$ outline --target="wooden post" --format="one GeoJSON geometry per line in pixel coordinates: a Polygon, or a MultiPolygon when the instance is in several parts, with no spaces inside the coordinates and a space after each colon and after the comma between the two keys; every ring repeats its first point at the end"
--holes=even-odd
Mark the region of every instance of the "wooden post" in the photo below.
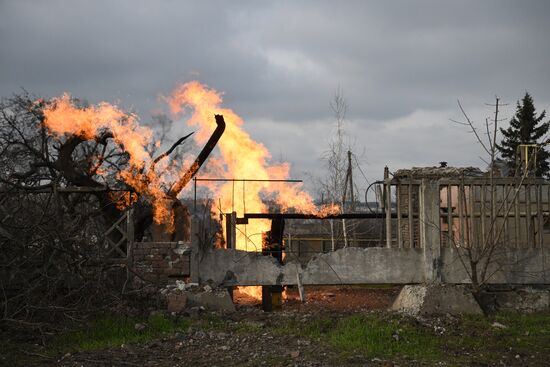
{"type": "Polygon", "coordinates": [[[526,218],[527,240],[527,247],[536,247],[534,239],[534,231],[532,217],[532,200],[531,193],[532,185],[528,184],[526,186],[526,218]]]}
{"type": "Polygon", "coordinates": [[[414,246],[414,227],[413,208],[413,204],[412,206],[413,200],[413,194],[411,179],[413,179],[409,177],[408,192],[408,200],[407,198],[408,204],[408,227],[409,244],[409,248],[413,248],[414,246]]]}
{"type": "Polygon", "coordinates": [[[448,184],[447,187],[447,199],[446,197],[447,203],[447,216],[448,228],[447,232],[448,240],[448,247],[453,251],[455,245],[454,241],[453,226],[454,222],[454,218],[452,212],[453,209],[452,204],[452,194],[451,192],[452,188],[451,184],[448,184]]]}
{"type": "Polygon", "coordinates": [[[457,188],[457,195],[458,203],[457,203],[459,215],[459,237],[460,241],[459,244],[461,247],[465,247],[465,235],[464,237],[465,232],[464,227],[465,227],[464,218],[464,186],[462,180],[457,188]]]}
{"type": "MultiPolygon", "coordinates": [[[[285,222],[283,216],[278,216],[273,218],[271,224],[271,231],[264,233],[262,241],[262,253],[265,255],[275,257],[280,264],[282,264],[283,240],[285,222]]],[[[283,287],[280,285],[262,285],[262,307],[264,311],[269,312],[275,310],[280,309],[282,305],[282,295],[283,287]]]]}
{"type": "Polygon", "coordinates": [[[521,232],[520,229],[520,207],[519,194],[520,186],[513,188],[518,192],[514,192],[514,216],[515,224],[514,222],[515,232],[515,248],[519,248],[521,244],[520,243],[521,232]]]}
{"type": "Polygon", "coordinates": [[[476,242],[475,233],[475,186],[472,182],[468,187],[469,188],[468,193],[469,191],[469,207],[470,205],[469,217],[470,221],[469,222],[469,242],[472,247],[476,242]]]}
{"type": "Polygon", "coordinates": [[[229,249],[236,249],[236,212],[234,212],[226,214],[226,248],[229,249]]]}
{"type": "Polygon", "coordinates": [[[481,199],[480,211],[481,233],[481,243],[485,243],[487,235],[486,234],[486,195],[485,193],[487,188],[485,184],[482,184],[481,186],[480,201],[481,199]]]}
{"type": "Polygon", "coordinates": [[[543,242],[543,228],[544,224],[543,217],[542,194],[542,184],[538,183],[535,187],[536,191],[536,195],[537,201],[536,199],[537,225],[537,239],[538,245],[542,250],[543,242]]]}
{"type": "Polygon", "coordinates": [[[402,192],[401,191],[403,187],[400,183],[396,187],[396,197],[397,219],[397,226],[396,230],[397,234],[397,239],[398,247],[403,249],[402,222],[401,218],[402,214],[401,201],[401,196],[402,192]]]}
{"type": "Polygon", "coordinates": [[[423,248],[425,263],[425,279],[429,282],[441,282],[441,258],[440,223],[440,201],[439,184],[437,180],[422,179],[420,189],[419,212],[420,238],[421,247],[423,248]]]}
{"type": "Polygon", "coordinates": [[[391,215],[391,181],[389,178],[389,170],[387,165],[384,170],[384,183],[385,187],[384,194],[385,198],[384,203],[385,207],[386,231],[386,247],[391,249],[392,245],[391,220],[392,220],[391,215]]]}

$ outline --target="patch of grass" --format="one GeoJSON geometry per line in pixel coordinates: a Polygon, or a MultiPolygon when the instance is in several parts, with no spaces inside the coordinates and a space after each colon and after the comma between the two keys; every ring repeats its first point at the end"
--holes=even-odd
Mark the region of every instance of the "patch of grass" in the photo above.
{"type": "Polygon", "coordinates": [[[57,351],[86,350],[93,350],[117,346],[124,344],[148,341],[162,335],[173,334],[177,332],[185,332],[190,325],[190,321],[185,319],[175,320],[169,319],[162,315],[154,315],[147,320],[132,318],[125,318],[110,316],[101,317],[93,321],[84,329],[68,333],[57,338],[52,345],[53,349],[57,351]],[[146,325],[145,329],[141,331],[135,329],[136,323],[142,323],[146,325]]]}
{"type": "Polygon", "coordinates": [[[428,361],[440,358],[441,354],[436,337],[431,331],[424,330],[406,319],[384,318],[377,315],[368,315],[364,316],[353,316],[340,320],[328,336],[329,343],[341,351],[347,353],[359,351],[368,356],[386,358],[401,356],[428,361]]]}
{"type": "Polygon", "coordinates": [[[284,335],[300,335],[318,339],[316,338],[324,337],[327,332],[333,328],[335,322],[333,319],[325,318],[316,318],[305,321],[301,321],[294,318],[292,319],[285,320],[273,326],[272,330],[275,334],[284,335]]]}
{"type": "Polygon", "coordinates": [[[413,320],[399,316],[376,314],[348,316],[340,319],[315,319],[304,321],[292,320],[275,328],[275,333],[306,336],[328,344],[344,355],[359,353],[369,357],[388,358],[401,356],[427,361],[432,361],[442,357],[442,353],[436,335],[431,331],[416,324],[413,320]]]}
{"type": "Polygon", "coordinates": [[[310,338],[327,345],[344,355],[361,354],[367,357],[410,359],[426,362],[446,360],[451,365],[476,361],[489,364],[498,362],[504,354],[536,355],[550,355],[550,313],[541,313],[525,314],[500,312],[489,317],[465,315],[459,318],[457,323],[443,325],[447,329],[442,335],[429,327],[423,326],[413,319],[404,316],[379,313],[364,315],[355,315],[338,318],[316,318],[305,320],[291,319],[273,327],[274,332],[281,335],[291,335],[310,338]],[[492,326],[495,321],[503,324],[507,328],[500,328],[492,326]],[[452,355],[452,361],[445,357],[452,355]]]}

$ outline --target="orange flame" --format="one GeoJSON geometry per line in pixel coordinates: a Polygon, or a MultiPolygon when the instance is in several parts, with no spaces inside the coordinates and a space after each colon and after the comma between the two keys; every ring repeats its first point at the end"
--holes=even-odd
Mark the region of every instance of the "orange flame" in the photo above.
{"type": "MultiPolygon", "coordinates": [[[[264,145],[253,140],[243,128],[244,121],[230,109],[221,107],[222,98],[220,93],[196,81],[191,81],[177,87],[170,96],[165,98],[174,114],[180,113],[188,109],[192,110],[192,115],[188,122],[189,126],[196,126],[200,128],[195,138],[200,145],[207,140],[215,126],[212,117],[216,114],[223,114],[226,124],[226,129],[218,144],[221,155],[220,159],[213,159],[218,177],[233,178],[237,180],[219,185],[208,185],[221,204],[220,210],[224,213],[236,212],[241,217],[245,212],[256,213],[268,212],[268,208],[261,196],[272,198],[282,211],[287,211],[292,208],[305,213],[315,213],[326,215],[336,212],[337,207],[323,208],[322,212],[318,212],[310,195],[302,189],[302,184],[291,184],[283,182],[268,182],[267,180],[283,180],[289,177],[289,164],[270,164],[271,155],[264,145]],[[264,182],[238,181],[238,179],[249,179],[266,180],[264,182]]],[[[236,248],[248,251],[262,251],[262,233],[270,229],[270,220],[253,220],[237,229],[236,248]]],[[[243,291],[257,298],[261,298],[261,287],[244,287],[243,291]]]]}
{"type": "MultiPolygon", "coordinates": [[[[222,107],[222,97],[220,93],[196,81],[192,81],[178,86],[169,97],[164,98],[173,113],[180,113],[190,109],[192,113],[187,125],[200,127],[194,138],[200,146],[205,143],[216,126],[214,114],[223,114],[226,124],[226,129],[218,144],[220,154],[209,158],[206,168],[218,177],[233,178],[238,181],[208,185],[222,206],[218,209],[225,213],[236,212],[240,217],[246,212],[262,213],[270,210],[265,203],[267,198],[283,212],[294,209],[300,212],[324,216],[339,212],[338,206],[329,206],[317,210],[310,195],[303,190],[301,183],[270,182],[267,180],[286,180],[289,176],[289,167],[288,163],[278,164],[270,163],[271,156],[267,148],[262,144],[253,140],[249,134],[243,129],[244,121],[230,109],[222,107]],[[239,181],[237,179],[256,179],[262,182],[239,181]]],[[[153,206],[155,222],[167,224],[170,229],[173,221],[170,208],[171,199],[166,197],[166,174],[162,178],[153,170],[145,170],[152,160],[145,147],[152,142],[152,130],[138,124],[137,116],[122,111],[112,104],[102,102],[95,106],[80,108],[74,105],[69,95],[65,93],[44,108],[45,124],[51,132],[60,135],[67,134],[88,139],[96,138],[106,131],[111,133],[116,143],[120,144],[129,156],[129,165],[118,174],[125,182],[150,199],[153,206]]],[[[270,229],[270,220],[253,220],[248,225],[238,226],[236,248],[249,251],[261,251],[262,233],[270,229]]],[[[101,174],[102,170],[98,167],[95,174],[101,174]]]]}
{"type": "MultiPolygon", "coordinates": [[[[270,180],[283,180],[289,178],[289,167],[287,163],[275,165],[270,163],[271,155],[264,145],[253,140],[243,128],[244,122],[237,114],[230,109],[221,107],[222,98],[220,93],[196,81],[191,81],[177,87],[170,96],[165,98],[173,113],[182,113],[187,107],[194,112],[188,122],[189,126],[196,126],[200,128],[195,138],[200,145],[207,140],[215,126],[212,115],[223,114],[226,124],[226,131],[218,143],[222,158],[215,163],[219,174],[226,178],[233,178],[238,181],[218,185],[214,193],[221,199],[221,212],[228,213],[234,211],[241,216],[246,212],[262,213],[268,210],[261,196],[272,198],[283,212],[292,208],[305,213],[318,213],[310,194],[302,190],[302,184],[291,184],[283,182],[266,182],[270,180]],[[262,182],[239,182],[238,179],[253,179],[266,180],[262,182]]],[[[237,248],[245,250],[261,250],[261,233],[270,230],[270,222],[266,220],[256,220],[251,222],[237,235],[237,248]]],[[[335,208],[325,209],[332,212],[335,208]]]]}
{"type": "MultiPolygon", "coordinates": [[[[152,170],[144,174],[143,167],[152,160],[146,149],[152,138],[152,133],[151,129],[139,125],[136,116],[122,111],[117,107],[106,102],[102,102],[95,106],[80,108],[75,106],[69,94],[64,94],[60,97],[55,99],[43,109],[45,126],[53,133],[57,135],[70,135],[80,137],[84,139],[95,139],[105,132],[110,133],[117,144],[121,145],[129,157],[128,166],[119,173],[121,179],[134,188],[137,192],[148,197],[153,207],[154,221],[159,224],[164,223],[170,231],[173,225],[173,218],[170,208],[170,200],[166,195],[162,187],[163,183],[161,178],[152,170]]],[[[119,208],[132,203],[122,196],[116,203],[119,208]]],[[[104,170],[98,166],[95,171],[96,175],[102,175],[104,170]]]]}

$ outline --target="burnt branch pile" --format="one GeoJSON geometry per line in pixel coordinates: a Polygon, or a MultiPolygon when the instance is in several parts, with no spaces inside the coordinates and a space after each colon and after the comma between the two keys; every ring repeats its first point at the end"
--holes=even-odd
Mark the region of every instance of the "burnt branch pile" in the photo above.
{"type": "MultiPolygon", "coordinates": [[[[0,108],[0,320],[33,320],[42,316],[51,319],[53,312],[69,313],[119,300],[127,272],[121,267],[101,260],[106,229],[119,219],[125,207],[131,204],[134,211],[134,238],[139,241],[153,221],[154,209],[147,191],[148,179],[157,174],[154,167],[162,160],[170,159],[171,153],[180,158],[179,148],[190,134],[174,142],[169,149],[150,160],[146,167],[131,167],[131,156],[126,148],[109,129],[101,129],[92,137],[76,134],[53,135],[45,123],[44,109],[53,103],[35,98],[26,92],[1,101],[0,108]],[[139,179],[130,183],[122,178],[122,172],[134,172],[139,179]]],[[[204,161],[223,132],[223,117],[215,116],[218,126],[216,140],[207,144],[193,165],[172,183],[158,187],[173,213],[186,212],[177,196],[204,161]]],[[[161,144],[152,144],[145,148],[152,157],[161,144]]],[[[85,109],[87,104],[74,100],[75,107],[85,109]]]]}

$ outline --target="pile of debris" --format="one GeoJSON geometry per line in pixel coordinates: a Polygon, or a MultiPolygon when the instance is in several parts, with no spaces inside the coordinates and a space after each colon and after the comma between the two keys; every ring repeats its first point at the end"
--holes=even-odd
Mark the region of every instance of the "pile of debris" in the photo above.
{"type": "Polygon", "coordinates": [[[162,298],[166,301],[167,307],[167,311],[171,313],[194,315],[206,310],[209,311],[216,311],[224,313],[230,313],[236,311],[232,298],[227,288],[215,287],[208,285],[200,286],[196,283],[186,283],[177,279],[175,284],[169,284],[160,291],[162,298]]]}

